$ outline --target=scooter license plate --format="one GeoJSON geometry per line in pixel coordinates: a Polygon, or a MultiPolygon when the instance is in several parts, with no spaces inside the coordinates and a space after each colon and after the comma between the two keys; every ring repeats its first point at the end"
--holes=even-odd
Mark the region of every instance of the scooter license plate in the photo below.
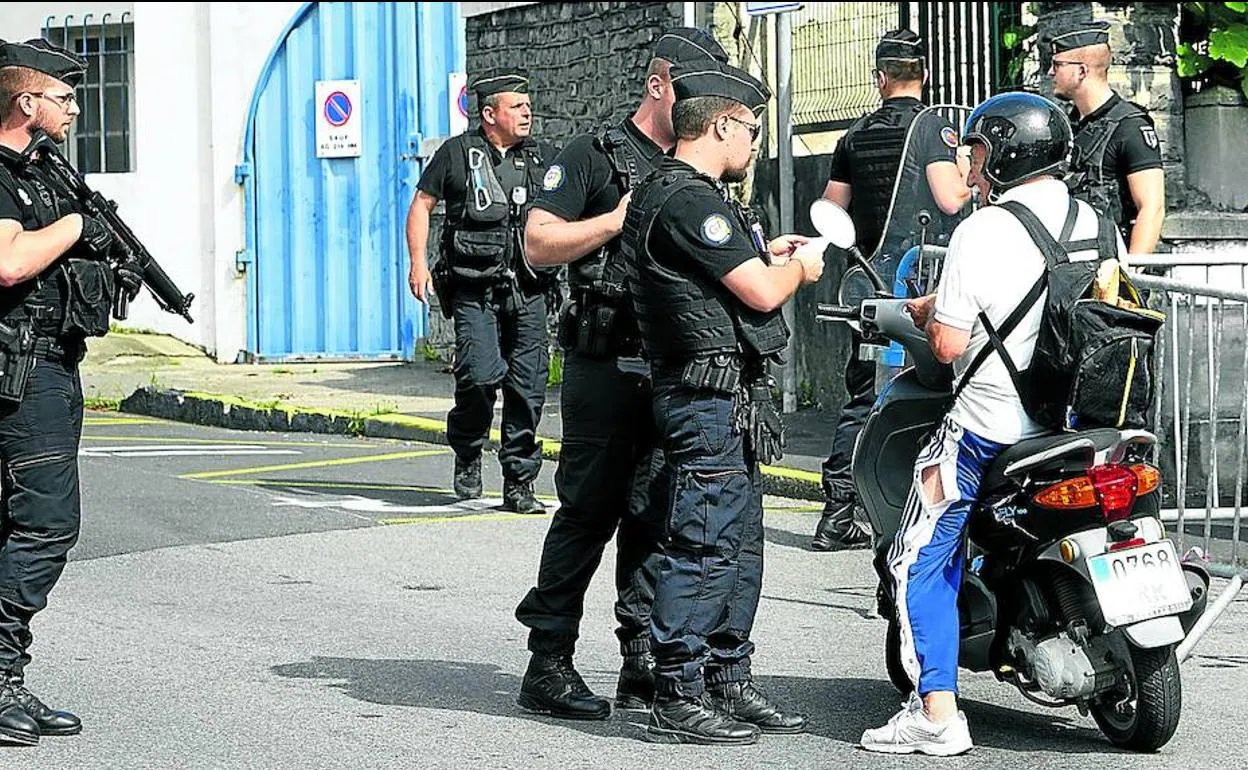
{"type": "Polygon", "coordinates": [[[1087,562],[1093,585],[1107,625],[1118,627],[1185,611],[1191,607],[1192,601],[1173,543],[1167,539],[1156,543],[1090,557],[1087,562]]]}

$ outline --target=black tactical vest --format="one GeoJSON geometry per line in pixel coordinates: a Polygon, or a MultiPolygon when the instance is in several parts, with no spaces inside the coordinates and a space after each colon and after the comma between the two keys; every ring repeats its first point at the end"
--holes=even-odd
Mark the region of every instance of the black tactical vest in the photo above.
{"type": "Polygon", "coordinates": [[[1075,137],[1067,185],[1073,195],[1087,203],[1122,229],[1130,224],[1126,219],[1122,208],[1120,182],[1113,169],[1106,171],[1103,166],[1105,154],[1114,132],[1124,119],[1135,116],[1149,117],[1143,109],[1125,100],[1120,100],[1102,116],[1083,126],[1075,137]]]}
{"type": "MultiPolygon", "coordinates": [[[[636,189],[624,223],[621,245],[629,276],[629,286],[646,350],[652,360],[670,363],[716,353],[741,353],[751,359],[777,357],[787,346],[789,331],[780,310],[764,313],[751,309],[734,296],[723,284],[702,275],[683,275],[664,266],[650,251],[650,234],[661,209],[679,190],[699,185],[709,185],[727,202],[726,188],[717,181],[691,170],[680,169],[650,174],[636,189]]],[[[761,258],[771,263],[756,219],[739,205],[730,202],[738,226],[751,233],[761,258]]]]}
{"type": "Polygon", "coordinates": [[[849,153],[853,183],[852,218],[856,227],[858,243],[864,248],[864,254],[871,255],[879,243],[888,213],[896,178],[899,172],[906,133],[915,116],[924,108],[916,99],[912,104],[887,105],[862,119],[849,136],[849,153]]]}
{"type": "Polygon", "coordinates": [[[443,233],[444,251],[450,258],[451,271],[455,278],[476,282],[497,280],[515,269],[515,260],[522,259],[524,217],[532,200],[540,188],[544,162],[536,148],[525,144],[510,151],[524,163],[526,184],[520,200],[513,200],[513,190],[504,190],[494,169],[492,149],[484,137],[474,132],[463,137],[462,144],[467,175],[467,194],[462,214],[457,221],[449,222],[443,233]]]}

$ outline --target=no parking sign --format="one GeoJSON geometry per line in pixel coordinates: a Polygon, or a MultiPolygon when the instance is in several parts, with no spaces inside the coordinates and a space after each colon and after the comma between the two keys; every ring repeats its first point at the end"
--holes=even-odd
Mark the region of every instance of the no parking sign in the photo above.
{"type": "Polygon", "coordinates": [[[361,114],[360,82],[356,80],[315,81],[316,134],[317,158],[331,158],[356,157],[361,155],[362,118],[361,114]]]}

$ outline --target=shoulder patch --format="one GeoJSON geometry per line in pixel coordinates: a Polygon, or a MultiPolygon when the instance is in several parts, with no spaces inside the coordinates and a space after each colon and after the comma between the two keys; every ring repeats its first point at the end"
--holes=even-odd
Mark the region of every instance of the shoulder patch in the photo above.
{"type": "Polygon", "coordinates": [[[732,226],[722,214],[715,213],[707,216],[701,224],[700,231],[702,237],[708,244],[717,246],[725,244],[730,238],[732,234],[732,226]]]}
{"type": "Polygon", "coordinates": [[[1143,125],[1139,127],[1145,143],[1150,149],[1156,149],[1158,146],[1158,139],[1154,127],[1150,125],[1143,125]]]}
{"type": "Polygon", "coordinates": [[[544,191],[554,191],[560,188],[564,180],[564,170],[562,165],[556,164],[550,166],[545,173],[542,186],[544,191]]]}
{"type": "Polygon", "coordinates": [[[955,149],[959,146],[959,140],[956,132],[952,127],[946,126],[940,130],[940,136],[943,142],[949,147],[955,149]]]}

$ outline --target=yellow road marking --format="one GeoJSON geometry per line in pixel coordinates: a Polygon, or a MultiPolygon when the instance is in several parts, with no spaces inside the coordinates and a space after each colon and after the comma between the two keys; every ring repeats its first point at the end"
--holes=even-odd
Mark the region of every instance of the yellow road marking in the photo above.
{"type": "Polygon", "coordinates": [[[236,479],[211,479],[205,483],[224,485],[275,486],[305,488],[354,489],[376,491],[403,491],[454,494],[453,490],[444,488],[424,487],[401,485],[372,484],[345,482],[286,481],[278,480],[236,479]]]}
{"type": "Polygon", "coordinates": [[[186,474],[178,476],[179,479],[203,479],[259,473],[341,466],[361,463],[376,462],[449,454],[451,449],[444,449],[401,452],[352,458],[338,458],[326,460],[274,465],[186,474]]]}
{"type": "MultiPolygon", "coordinates": [[[[282,441],[259,441],[191,438],[162,436],[153,437],[149,436],[111,436],[84,434],[83,440],[109,441],[158,442],[175,442],[185,444],[227,444],[273,446],[299,446],[332,448],[373,449],[378,445],[365,443],[329,443],[282,441]]],[[[392,443],[393,440],[383,440],[392,443]]]]}

